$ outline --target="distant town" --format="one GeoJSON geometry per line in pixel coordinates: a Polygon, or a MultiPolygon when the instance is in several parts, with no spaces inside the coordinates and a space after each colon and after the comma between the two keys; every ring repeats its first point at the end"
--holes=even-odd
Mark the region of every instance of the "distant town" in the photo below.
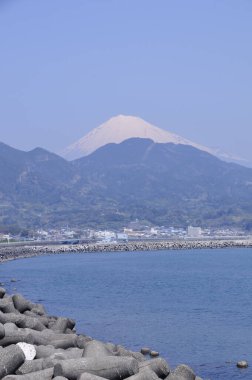
{"type": "Polygon", "coordinates": [[[91,242],[112,243],[133,241],[140,240],[166,240],[189,239],[196,239],[200,240],[211,239],[222,239],[247,238],[248,234],[247,231],[231,228],[203,228],[199,226],[189,226],[185,228],[158,226],[148,226],[137,220],[118,231],[108,230],[100,230],[85,228],[87,229],[74,228],[67,226],[59,228],[43,228],[27,231],[18,235],[5,233],[0,233],[0,243],[31,242],[55,242],[63,244],[74,244],[91,242]]]}

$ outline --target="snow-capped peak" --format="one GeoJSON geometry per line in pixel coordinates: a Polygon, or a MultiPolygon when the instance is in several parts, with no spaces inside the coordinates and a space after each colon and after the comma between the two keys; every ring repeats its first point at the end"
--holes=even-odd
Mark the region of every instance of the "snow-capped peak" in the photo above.
{"type": "Polygon", "coordinates": [[[169,143],[189,145],[204,151],[214,154],[214,153],[210,148],[204,147],[158,127],[153,125],[138,117],[132,116],[120,115],[113,117],[107,121],[91,131],[79,140],[65,149],[62,154],[65,158],[70,160],[86,156],[90,154],[99,148],[110,143],[120,143],[130,138],[148,138],[157,143],[169,143]]]}

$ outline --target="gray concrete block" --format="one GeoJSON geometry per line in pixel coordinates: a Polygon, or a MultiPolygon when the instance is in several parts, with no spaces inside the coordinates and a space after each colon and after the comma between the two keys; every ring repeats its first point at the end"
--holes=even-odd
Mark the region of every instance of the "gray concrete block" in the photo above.
{"type": "Polygon", "coordinates": [[[12,345],[8,347],[1,350],[0,361],[0,379],[10,374],[14,374],[17,369],[23,364],[25,360],[25,356],[21,348],[15,345],[12,345]]]}
{"type": "Polygon", "coordinates": [[[194,371],[188,366],[183,364],[178,366],[177,366],[173,373],[176,375],[183,377],[186,380],[195,380],[196,375],[195,375],[194,371]]]}
{"type": "Polygon", "coordinates": [[[156,359],[152,359],[139,363],[139,368],[140,372],[143,370],[149,369],[155,372],[158,377],[162,379],[165,379],[168,375],[170,372],[170,368],[168,364],[164,359],[160,358],[154,358],[156,359]]]}
{"type": "Polygon", "coordinates": [[[0,287],[0,298],[3,298],[6,292],[6,290],[2,287],[0,287]]]}
{"type": "Polygon", "coordinates": [[[30,302],[23,297],[23,296],[19,294],[16,294],[12,296],[13,303],[16,309],[21,313],[22,313],[27,310],[30,310],[30,302]]]}
{"type": "Polygon", "coordinates": [[[53,368],[49,368],[44,370],[23,375],[11,375],[4,377],[4,379],[2,380],[51,380],[53,377],[53,368]]]}
{"type": "Polygon", "coordinates": [[[91,357],[95,358],[96,356],[97,358],[107,356],[111,356],[115,355],[112,351],[108,349],[108,348],[105,344],[101,342],[96,340],[92,340],[92,341],[86,343],[83,354],[83,357],[87,358],[91,357]]]}
{"type": "Polygon", "coordinates": [[[138,365],[136,360],[132,358],[122,358],[113,356],[111,357],[107,356],[99,359],[88,358],[78,359],[65,360],[60,363],[56,364],[54,370],[54,376],[64,376],[71,380],[76,380],[81,373],[87,372],[93,374],[97,376],[104,377],[110,380],[121,380],[133,375],[138,372],[138,365]]]}
{"type": "Polygon", "coordinates": [[[43,359],[36,359],[32,360],[26,361],[16,370],[16,374],[19,375],[24,375],[33,372],[35,372],[43,370],[43,359]]]}

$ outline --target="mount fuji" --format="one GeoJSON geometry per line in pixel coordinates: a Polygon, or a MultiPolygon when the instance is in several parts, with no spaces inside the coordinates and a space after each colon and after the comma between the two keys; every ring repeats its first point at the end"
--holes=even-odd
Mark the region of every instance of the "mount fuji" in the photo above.
{"type": "Polygon", "coordinates": [[[137,138],[150,139],[156,143],[168,143],[188,145],[216,156],[224,160],[237,162],[241,162],[241,159],[224,153],[217,149],[213,149],[201,145],[186,139],[178,135],[165,130],[151,124],[139,117],[122,115],[119,115],[111,118],[107,121],[91,131],[83,137],[63,150],[61,154],[66,160],[72,160],[87,156],[95,151],[99,148],[110,143],[114,143],[118,144],[130,138],[137,138]]]}

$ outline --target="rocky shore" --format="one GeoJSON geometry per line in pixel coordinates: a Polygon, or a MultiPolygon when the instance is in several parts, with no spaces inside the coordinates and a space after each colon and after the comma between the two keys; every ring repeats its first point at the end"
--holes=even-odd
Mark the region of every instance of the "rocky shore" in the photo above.
{"type": "Polygon", "coordinates": [[[146,241],[106,244],[96,243],[69,245],[25,245],[20,246],[14,245],[0,247],[0,263],[6,261],[21,258],[25,258],[42,255],[72,253],[96,252],[100,252],[104,253],[109,252],[124,252],[128,251],[132,252],[143,251],[174,250],[202,249],[237,248],[252,248],[252,239],[249,240],[196,240],[160,241],[146,241]]]}
{"type": "Polygon", "coordinates": [[[70,318],[51,316],[46,313],[43,305],[33,303],[19,294],[7,295],[4,288],[0,288],[0,379],[9,380],[21,379],[28,380],[107,380],[156,380],[160,379],[175,380],[201,380],[195,374],[191,368],[183,364],[172,370],[167,362],[158,356],[158,353],[147,348],[142,348],[141,352],[133,352],[126,349],[122,346],[111,343],[104,343],[83,334],[77,334],[75,328],[75,321],[70,318]]]}

